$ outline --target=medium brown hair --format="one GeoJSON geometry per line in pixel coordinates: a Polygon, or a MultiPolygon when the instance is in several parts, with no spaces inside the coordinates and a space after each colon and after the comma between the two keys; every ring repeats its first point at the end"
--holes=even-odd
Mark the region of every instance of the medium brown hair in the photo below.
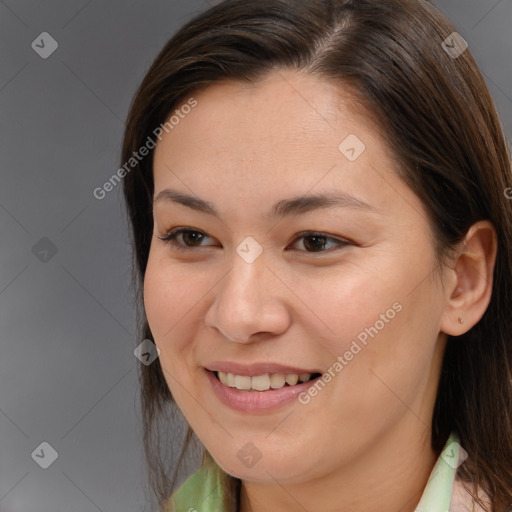
{"type": "MultiPolygon", "coordinates": [[[[441,45],[456,29],[438,10],[425,0],[257,0],[227,0],[194,17],[169,40],[147,72],[132,102],[126,125],[121,161],[126,163],[183,100],[194,92],[213,83],[226,80],[256,83],[274,69],[302,70],[355,91],[366,111],[374,118],[398,162],[397,172],[423,202],[431,223],[439,262],[463,238],[472,224],[485,218],[492,222],[499,238],[491,301],[481,321],[460,337],[448,337],[432,421],[432,448],[439,453],[451,432],[456,432],[469,457],[461,468],[462,477],[472,484],[474,496],[479,485],[489,494],[495,512],[507,512],[512,504],[512,320],[510,303],[512,286],[512,208],[503,191],[512,185],[510,154],[493,100],[469,49],[457,57],[450,55],[441,45]]],[[[169,497],[190,439],[195,436],[189,427],[172,480],[168,473],[170,440],[161,441],[159,426],[168,432],[174,404],[158,359],[151,366],[140,365],[141,398],[145,448],[151,486],[161,505],[169,497]]],[[[153,339],[142,305],[142,287],[152,235],[153,155],[152,151],[124,177],[124,193],[133,235],[134,265],[140,339],[153,339]]]]}

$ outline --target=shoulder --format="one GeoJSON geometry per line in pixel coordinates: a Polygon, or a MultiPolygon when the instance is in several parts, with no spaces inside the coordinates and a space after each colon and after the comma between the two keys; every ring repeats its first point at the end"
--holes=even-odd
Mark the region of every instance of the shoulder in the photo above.
{"type": "Polygon", "coordinates": [[[491,506],[491,502],[488,495],[480,488],[478,492],[478,496],[485,505],[484,509],[473,497],[471,493],[471,487],[460,479],[456,478],[453,483],[452,493],[449,512],[492,512],[491,506]]]}

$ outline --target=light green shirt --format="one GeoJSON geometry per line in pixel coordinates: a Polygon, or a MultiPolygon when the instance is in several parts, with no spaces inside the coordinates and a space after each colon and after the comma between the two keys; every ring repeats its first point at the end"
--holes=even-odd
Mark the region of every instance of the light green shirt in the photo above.
{"type": "MultiPolygon", "coordinates": [[[[173,505],[166,510],[177,512],[236,512],[236,496],[230,496],[222,490],[222,484],[227,483],[230,478],[215,462],[213,458],[206,452],[201,468],[186,480],[184,484],[172,495],[169,501],[173,505]]],[[[458,437],[452,432],[446,444],[434,467],[415,512],[449,512],[453,485],[455,479],[457,467],[462,461],[463,453],[458,442],[458,437]]]]}

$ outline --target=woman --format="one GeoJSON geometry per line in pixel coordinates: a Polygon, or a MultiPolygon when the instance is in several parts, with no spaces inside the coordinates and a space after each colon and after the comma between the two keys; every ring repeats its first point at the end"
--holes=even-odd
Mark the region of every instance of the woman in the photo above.
{"type": "Polygon", "coordinates": [[[512,216],[506,192],[512,181],[510,157],[495,107],[465,41],[436,9],[424,0],[241,1],[227,0],[192,19],[164,46],[139,87],[128,117],[121,160],[132,167],[124,178],[124,191],[133,233],[142,337],[155,343],[160,357],[141,368],[146,453],[153,485],[163,511],[406,511],[489,510],[505,512],[512,508],[512,362],[510,295],[512,284],[512,216]],[[165,468],[169,439],[160,439],[160,428],[172,430],[167,414],[177,405],[189,426],[179,464],[194,433],[205,448],[202,467],[175,492],[165,468]]]}

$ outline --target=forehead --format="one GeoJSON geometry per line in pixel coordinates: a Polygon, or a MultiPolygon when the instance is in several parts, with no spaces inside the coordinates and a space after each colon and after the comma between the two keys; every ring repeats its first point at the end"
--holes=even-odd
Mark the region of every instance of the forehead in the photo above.
{"type": "Polygon", "coordinates": [[[324,152],[339,158],[339,144],[347,135],[356,134],[376,150],[378,146],[386,146],[377,137],[375,121],[355,100],[355,96],[349,88],[305,73],[287,70],[273,71],[257,83],[248,83],[225,81],[209,85],[192,95],[197,104],[193,109],[183,107],[190,98],[186,98],[167,117],[172,120],[172,125],[157,144],[155,160],[172,158],[173,153],[182,156],[188,152],[188,156],[193,158],[206,152],[215,153],[218,158],[242,160],[255,157],[260,163],[270,159],[315,160],[324,152]],[[202,150],[197,154],[199,146],[202,150]]]}
{"type": "MultiPolygon", "coordinates": [[[[193,95],[197,102],[197,107],[187,115],[187,128],[193,128],[204,141],[215,140],[217,147],[226,147],[219,138],[231,136],[238,140],[238,144],[246,146],[255,141],[290,139],[300,135],[302,141],[313,140],[315,135],[328,131],[332,132],[341,121],[348,128],[357,125],[358,130],[375,128],[375,124],[370,115],[365,112],[352,90],[343,85],[301,72],[286,70],[280,70],[268,74],[255,84],[236,81],[224,81],[206,86],[193,95]]],[[[184,130],[181,122],[171,130],[175,136],[184,130]]],[[[326,144],[332,142],[327,138],[326,144]]]]}
{"type": "MultiPolygon", "coordinates": [[[[220,196],[229,191],[246,201],[250,189],[255,202],[264,198],[270,201],[282,198],[284,189],[287,196],[304,194],[314,187],[316,192],[342,190],[363,198],[374,195],[380,206],[396,200],[396,186],[386,187],[385,183],[397,179],[394,162],[387,143],[377,130],[375,119],[356,102],[353,91],[340,85],[311,75],[283,70],[272,73],[256,84],[227,81],[210,85],[191,95],[198,104],[193,108],[180,111],[180,104],[174,109],[175,124],[168,133],[164,132],[155,150],[154,167],[155,191],[175,184],[207,197],[220,196]],[[353,148],[357,154],[355,161],[348,158],[353,148]]],[[[182,106],[191,98],[185,98],[182,106]]]]}

